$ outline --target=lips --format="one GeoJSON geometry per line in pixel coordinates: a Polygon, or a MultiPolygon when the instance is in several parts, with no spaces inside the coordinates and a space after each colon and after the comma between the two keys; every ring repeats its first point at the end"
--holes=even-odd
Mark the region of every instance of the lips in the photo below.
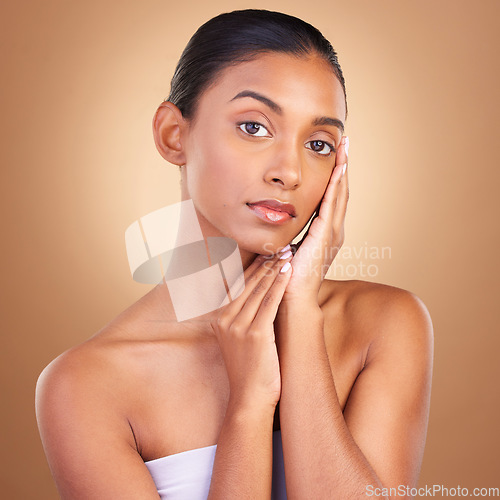
{"type": "Polygon", "coordinates": [[[278,224],[286,223],[288,221],[296,217],[295,207],[290,204],[282,202],[278,200],[269,199],[267,200],[263,200],[251,203],[247,203],[247,206],[259,217],[267,222],[278,224]]]}

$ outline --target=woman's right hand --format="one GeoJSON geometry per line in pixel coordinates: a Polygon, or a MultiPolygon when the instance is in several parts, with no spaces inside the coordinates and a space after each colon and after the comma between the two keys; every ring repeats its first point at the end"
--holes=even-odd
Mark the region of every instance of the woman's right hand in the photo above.
{"type": "Polygon", "coordinates": [[[279,306],[292,272],[291,267],[286,265],[286,272],[279,272],[292,256],[290,251],[272,257],[258,256],[245,272],[245,289],[235,300],[221,309],[217,318],[211,323],[217,338],[225,364],[230,386],[230,402],[236,406],[255,409],[259,404],[263,408],[268,407],[273,410],[280,398],[281,387],[280,370],[274,332],[274,322],[279,306]]]}

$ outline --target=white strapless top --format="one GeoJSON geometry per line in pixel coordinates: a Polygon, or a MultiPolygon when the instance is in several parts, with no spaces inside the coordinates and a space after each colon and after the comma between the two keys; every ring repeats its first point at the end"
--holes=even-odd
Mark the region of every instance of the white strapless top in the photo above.
{"type": "MultiPolygon", "coordinates": [[[[145,462],[148,469],[155,483],[161,499],[176,500],[206,500],[208,496],[214,460],[217,445],[195,449],[145,462]]],[[[285,478],[281,437],[280,431],[274,431],[273,436],[273,461],[272,500],[286,500],[285,478]]]]}

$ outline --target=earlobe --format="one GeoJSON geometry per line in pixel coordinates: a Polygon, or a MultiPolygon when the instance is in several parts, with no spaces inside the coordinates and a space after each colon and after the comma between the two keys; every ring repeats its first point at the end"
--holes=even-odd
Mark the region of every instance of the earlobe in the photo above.
{"type": "Polygon", "coordinates": [[[183,133],[186,128],[186,121],[183,117],[179,109],[171,102],[165,100],[158,108],[153,119],[153,132],[156,146],[161,156],[169,162],[180,166],[185,164],[186,162],[182,139],[183,133]]]}

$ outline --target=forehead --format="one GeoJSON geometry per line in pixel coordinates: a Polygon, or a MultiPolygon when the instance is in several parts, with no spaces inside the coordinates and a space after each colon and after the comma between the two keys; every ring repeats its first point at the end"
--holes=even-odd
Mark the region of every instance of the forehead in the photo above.
{"type": "Polygon", "coordinates": [[[258,56],[253,60],[236,64],[224,69],[209,88],[201,96],[198,110],[202,111],[229,103],[238,93],[247,90],[251,90],[265,95],[274,101],[283,109],[285,114],[292,112],[310,115],[329,115],[344,121],[346,112],[344,92],[329,62],[316,55],[297,57],[293,55],[276,53],[267,53],[258,56]]]}

